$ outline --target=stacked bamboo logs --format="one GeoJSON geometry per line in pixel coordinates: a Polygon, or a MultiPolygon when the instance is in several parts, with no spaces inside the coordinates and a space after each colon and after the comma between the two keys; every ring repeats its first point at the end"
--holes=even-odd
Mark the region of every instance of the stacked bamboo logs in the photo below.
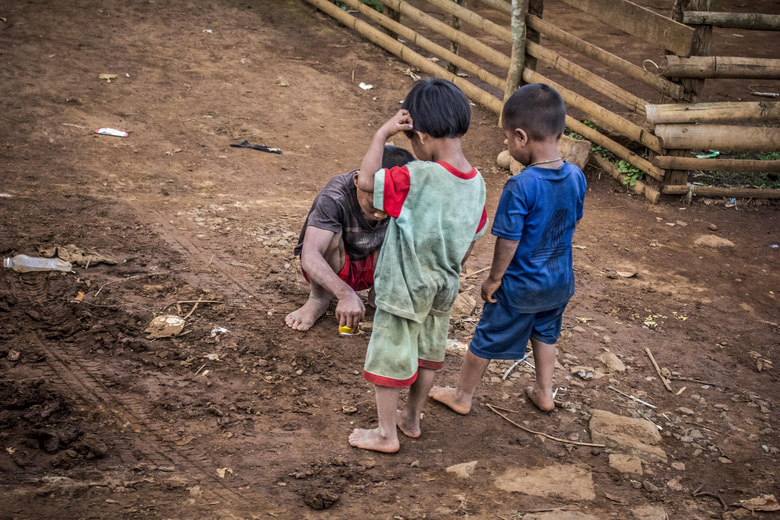
{"type": "Polygon", "coordinates": [[[724,28],[734,28],[751,30],[780,31],[780,15],[774,15],[754,13],[735,13],[715,12],[689,11],[684,13],[683,22],[688,25],[709,25],[724,28]]]}
{"type": "Polygon", "coordinates": [[[745,58],[741,57],[695,56],[687,58],[670,55],[664,57],[659,66],[659,72],[664,77],[705,79],[718,78],[759,79],[780,79],[780,59],[745,58]]]}

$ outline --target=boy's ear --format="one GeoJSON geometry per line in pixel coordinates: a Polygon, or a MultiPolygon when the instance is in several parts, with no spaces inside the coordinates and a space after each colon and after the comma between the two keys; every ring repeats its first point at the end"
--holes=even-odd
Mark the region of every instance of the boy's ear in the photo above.
{"type": "Polygon", "coordinates": [[[514,128],[514,135],[518,140],[520,144],[524,145],[528,143],[529,139],[529,137],[527,133],[524,129],[520,128],[516,128],[515,130],[514,128]]]}
{"type": "Polygon", "coordinates": [[[426,139],[430,136],[429,135],[425,133],[420,131],[414,130],[414,132],[417,136],[419,141],[422,143],[424,143],[426,139]]]}

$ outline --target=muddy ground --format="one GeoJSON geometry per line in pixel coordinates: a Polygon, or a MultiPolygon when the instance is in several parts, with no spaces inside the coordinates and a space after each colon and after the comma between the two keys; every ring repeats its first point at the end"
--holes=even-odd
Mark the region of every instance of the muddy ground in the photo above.
{"type": "MultiPolygon", "coordinates": [[[[480,388],[476,408],[464,418],[430,402],[419,440],[403,439],[400,453],[390,456],[352,449],[346,440],[354,425],[368,426],[375,417],[372,387],[360,377],[368,335],[340,339],[331,311],[308,333],[289,332],[282,319],[304,301],[308,290],[291,251],[311,200],[330,176],[357,167],[375,128],[394,112],[411,84],[405,65],[298,0],[200,2],[0,1],[0,28],[0,256],[5,257],[73,244],[116,263],[85,262],[72,273],[0,274],[0,518],[256,518],[507,519],[557,509],[598,518],[716,518],[750,515],[739,503],[778,490],[778,365],[780,218],[777,205],[697,199],[691,206],[673,197],[656,206],[631,195],[607,175],[589,166],[585,216],[575,236],[576,294],[567,311],[558,356],[559,407],[550,415],[536,411],[520,394],[533,372],[524,365],[502,380],[509,363],[494,363],[480,388]],[[496,415],[487,403],[518,411],[504,413],[519,425],[569,441],[592,443],[590,417],[599,409],[661,426],[655,457],[642,456],[641,467],[625,468],[609,455],[638,453],[618,444],[600,448],[563,443],[527,433],[496,415]],[[150,339],[145,330],[153,318],[166,313],[187,318],[177,337],[150,339]],[[244,139],[284,150],[281,155],[228,146],[244,139]],[[644,348],[673,376],[670,393],[662,384],[644,348]],[[93,134],[101,126],[130,131],[127,139],[93,134]],[[445,471],[449,466],[474,461],[470,477],[445,471]],[[657,406],[654,410],[619,395],[610,386],[657,406]],[[626,368],[597,360],[609,350],[626,368]],[[357,87],[360,81],[376,86],[368,92],[357,87]]],[[[477,106],[464,146],[468,158],[485,174],[491,214],[508,174],[494,166],[503,145],[494,115],[477,106]]],[[[481,308],[453,320],[451,339],[468,342],[481,308]]],[[[466,274],[488,267],[494,241],[488,236],[479,242],[466,274]]],[[[463,351],[451,348],[438,383],[454,384],[463,351]]],[[[483,274],[464,277],[463,291],[477,298],[483,274]]],[[[768,33],[753,33],[754,49],[772,49],[768,33]]],[[[758,2],[765,12],[780,12],[777,2],[758,2]]],[[[623,36],[612,30],[603,39],[617,46],[623,36]]],[[[559,15],[579,22],[577,14],[558,6],[559,15]]],[[[708,100],[725,100],[730,94],[712,91],[708,100]]],[[[668,11],[670,2],[655,2],[650,7],[668,11]]]]}

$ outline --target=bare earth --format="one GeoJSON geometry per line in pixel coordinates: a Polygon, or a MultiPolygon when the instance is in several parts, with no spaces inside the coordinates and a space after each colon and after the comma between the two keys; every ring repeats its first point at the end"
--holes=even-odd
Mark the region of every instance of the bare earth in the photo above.
{"type": "MultiPolygon", "coordinates": [[[[50,518],[505,519],[555,509],[607,518],[722,518],[723,502],[733,512],[742,501],[778,491],[778,367],[780,307],[780,214],[776,205],[737,200],[737,207],[667,199],[655,206],[630,195],[609,176],[589,167],[585,216],[575,236],[576,294],[567,311],[555,374],[559,405],[550,415],[535,409],[522,393],[534,374],[524,365],[502,380],[509,363],[492,363],[470,414],[462,417],[430,401],[418,440],[402,436],[400,453],[388,456],[350,448],[346,439],[354,427],[370,427],[375,416],[373,389],[360,376],[368,335],[340,339],[332,310],[306,334],[287,330],[283,317],[306,301],[307,287],[291,250],[312,199],[330,176],[357,167],[373,132],[395,110],[411,84],[406,65],[298,0],[108,2],[95,0],[0,2],[0,242],[1,257],[70,244],[111,257],[118,263],[77,266],[75,274],[0,272],[0,518],[50,518]],[[488,402],[520,413],[502,412],[521,426],[567,440],[592,442],[589,419],[595,409],[650,420],[663,428],[659,445],[668,460],[644,459],[640,476],[609,466],[609,454],[632,454],[624,449],[575,446],[531,435],[491,412],[488,402]],[[144,329],[160,314],[187,316],[183,332],[175,338],[148,339],[144,329]],[[675,375],[702,381],[671,380],[672,392],[665,390],[644,349],[675,375]],[[626,372],[611,372],[597,357],[607,350],[620,357],[626,372]],[[228,146],[243,140],[283,149],[282,155],[228,146]],[[127,139],[94,134],[102,126],[131,132],[127,139]],[[732,246],[696,245],[701,236],[727,239],[732,246]],[[658,407],[654,410],[624,398],[609,385],[658,407]],[[445,468],[476,461],[460,475],[445,468]],[[118,74],[109,82],[97,78],[102,73],[118,74]]],[[[486,176],[490,214],[508,175],[494,166],[503,143],[494,115],[476,106],[465,154],[486,176]]],[[[472,273],[489,265],[494,241],[488,236],[479,242],[467,269],[472,273]]],[[[481,305],[472,315],[454,318],[450,338],[469,342],[481,305]]],[[[463,351],[452,349],[436,384],[454,385],[463,351]]],[[[463,289],[477,300],[483,274],[464,278],[463,289]]],[[[730,99],[731,93],[712,92],[708,100],[730,99]]],[[[770,33],[757,33],[771,50],[770,33]]],[[[623,38],[613,30],[604,39],[623,38]]]]}

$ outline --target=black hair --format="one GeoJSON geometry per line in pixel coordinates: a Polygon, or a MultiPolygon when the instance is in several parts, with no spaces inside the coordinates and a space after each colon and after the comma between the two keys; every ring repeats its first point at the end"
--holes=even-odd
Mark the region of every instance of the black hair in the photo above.
{"type": "Polygon", "coordinates": [[[388,169],[390,168],[403,166],[410,162],[415,160],[414,156],[411,152],[404,148],[390,145],[386,145],[384,148],[382,160],[382,168],[388,169]]]}
{"type": "Polygon", "coordinates": [[[520,128],[526,131],[530,139],[538,141],[561,135],[565,129],[565,106],[563,100],[558,92],[548,85],[539,83],[525,85],[516,90],[504,105],[502,117],[504,127],[508,129],[520,128]]]}
{"type": "MultiPolygon", "coordinates": [[[[469,100],[462,90],[449,81],[437,78],[430,78],[415,83],[403,102],[402,108],[408,110],[413,120],[414,130],[427,134],[435,138],[453,138],[465,135],[470,124],[471,110],[469,100]]],[[[414,134],[410,131],[404,131],[410,139],[414,134]]]]}

